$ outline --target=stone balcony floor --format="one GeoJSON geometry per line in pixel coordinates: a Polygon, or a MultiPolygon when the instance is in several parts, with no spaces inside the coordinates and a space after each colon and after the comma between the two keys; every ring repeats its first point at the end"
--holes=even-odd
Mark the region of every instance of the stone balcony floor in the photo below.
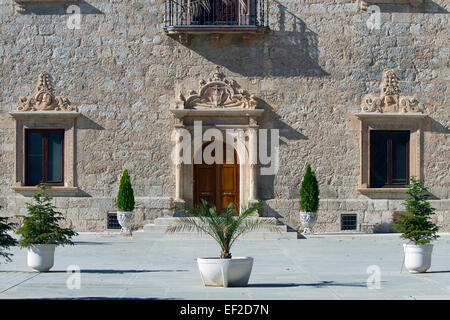
{"type": "Polygon", "coordinates": [[[450,234],[444,234],[435,242],[431,269],[425,274],[409,275],[405,269],[401,272],[403,256],[402,241],[398,234],[338,235],[314,235],[304,239],[276,240],[243,240],[236,243],[232,251],[234,256],[252,256],[255,260],[249,286],[244,288],[203,288],[195,258],[201,256],[214,256],[219,254],[219,249],[214,241],[205,239],[189,240],[150,238],[146,232],[137,232],[129,239],[116,234],[96,233],[82,233],[75,239],[76,245],[56,248],[55,265],[49,273],[31,273],[26,264],[26,251],[15,247],[10,251],[14,253],[13,262],[0,265],[0,299],[44,298],[93,299],[125,298],[150,299],[193,299],[197,300],[216,299],[361,299],[450,299],[450,234]],[[80,280],[80,289],[69,289],[66,284],[70,275],[66,270],[70,265],[77,265],[81,269],[80,280]],[[371,274],[367,273],[368,266],[380,267],[380,289],[368,289],[367,282],[371,274]]]}

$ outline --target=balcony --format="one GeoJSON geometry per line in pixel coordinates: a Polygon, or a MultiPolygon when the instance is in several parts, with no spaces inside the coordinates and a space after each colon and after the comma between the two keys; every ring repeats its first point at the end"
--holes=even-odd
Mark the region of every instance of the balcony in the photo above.
{"type": "Polygon", "coordinates": [[[178,35],[181,42],[188,42],[188,35],[199,34],[211,34],[213,39],[217,39],[220,34],[242,34],[245,41],[252,34],[263,34],[269,31],[268,22],[268,4],[269,0],[165,0],[165,8],[164,31],[170,35],[178,35]]]}

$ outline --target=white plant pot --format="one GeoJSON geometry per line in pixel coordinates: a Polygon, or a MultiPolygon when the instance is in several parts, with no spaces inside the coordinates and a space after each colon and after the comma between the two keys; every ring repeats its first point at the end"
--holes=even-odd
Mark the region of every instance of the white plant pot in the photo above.
{"type": "Polygon", "coordinates": [[[302,212],[301,210],[300,215],[300,220],[304,229],[303,233],[306,234],[311,234],[313,233],[312,228],[316,222],[317,220],[317,212],[302,212]]]}
{"type": "Polygon", "coordinates": [[[407,270],[411,273],[421,273],[425,272],[430,268],[431,264],[431,259],[433,247],[433,244],[426,244],[418,245],[408,244],[404,244],[405,262],[405,266],[407,270]]]}
{"type": "Polygon", "coordinates": [[[27,261],[28,266],[35,271],[42,272],[47,272],[53,267],[54,263],[54,254],[56,246],[55,244],[37,244],[28,248],[27,261]]]}
{"type": "Polygon", "coordinates": [[[205,286],[232,287],[242,287],[247,286],[250,276],[253,264],[253,257],[234,257],[231,259],[209,258],[198,258],[197,261],[202,280],[205,286]]]}
{"type": "Polygon", "coordinates": [[[126,235],[131,235],[131,229],[134,215],[132,211],[117,211],[117,219],[121,227],[121,229],[120,233],[126,235]]]}

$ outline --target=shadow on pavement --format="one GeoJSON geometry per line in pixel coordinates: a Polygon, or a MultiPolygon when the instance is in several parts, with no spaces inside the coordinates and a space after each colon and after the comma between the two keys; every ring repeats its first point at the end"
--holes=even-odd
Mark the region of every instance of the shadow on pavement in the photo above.
{"type": "MultiPolygon", "coordinates": [[[[269,288],[286,287],[322,287],[333,286],[354,287],[367,287],[367,283],[366,282],[356,283],[337,283],[333,281],[320,281],[322,282],[314,283],[269,283],[253,284],[249,284],[248,287],[265,287],[269,288]]],[[[387,282],[385,281],[381,281],[381,283],[383,282],[387,282]]]]}

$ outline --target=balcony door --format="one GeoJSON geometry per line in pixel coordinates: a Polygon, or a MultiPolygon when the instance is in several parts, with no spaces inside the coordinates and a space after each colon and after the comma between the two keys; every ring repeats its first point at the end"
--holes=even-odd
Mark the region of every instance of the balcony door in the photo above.
{"type": "Polygon", "coordinates": [[[227,207],[232,201],[235,205],[236,215],[239,210],[239,165],[237,162],[237,154],[234,150],[234,162],[226,161],[225,145],[223,145],[224,160],[223,164],[213,164],[209,165],[204,163],[200,164],[194,164],[194,204],[197,205],[201,204],[201,200],[203,199],[209,203],[216,205],[218,212],[227,207]]]}
{"type": "Polygon", "coordinates": [[[240,0],[225,1],[223,0],[184,0],[186,8],[187,16],[185,18],[188,25],[248,25],[250,20],[249,17],[249,12],[254,12],[255,10],[254,0],[244,0],[245,6],[243,6],[240,0]]]}

